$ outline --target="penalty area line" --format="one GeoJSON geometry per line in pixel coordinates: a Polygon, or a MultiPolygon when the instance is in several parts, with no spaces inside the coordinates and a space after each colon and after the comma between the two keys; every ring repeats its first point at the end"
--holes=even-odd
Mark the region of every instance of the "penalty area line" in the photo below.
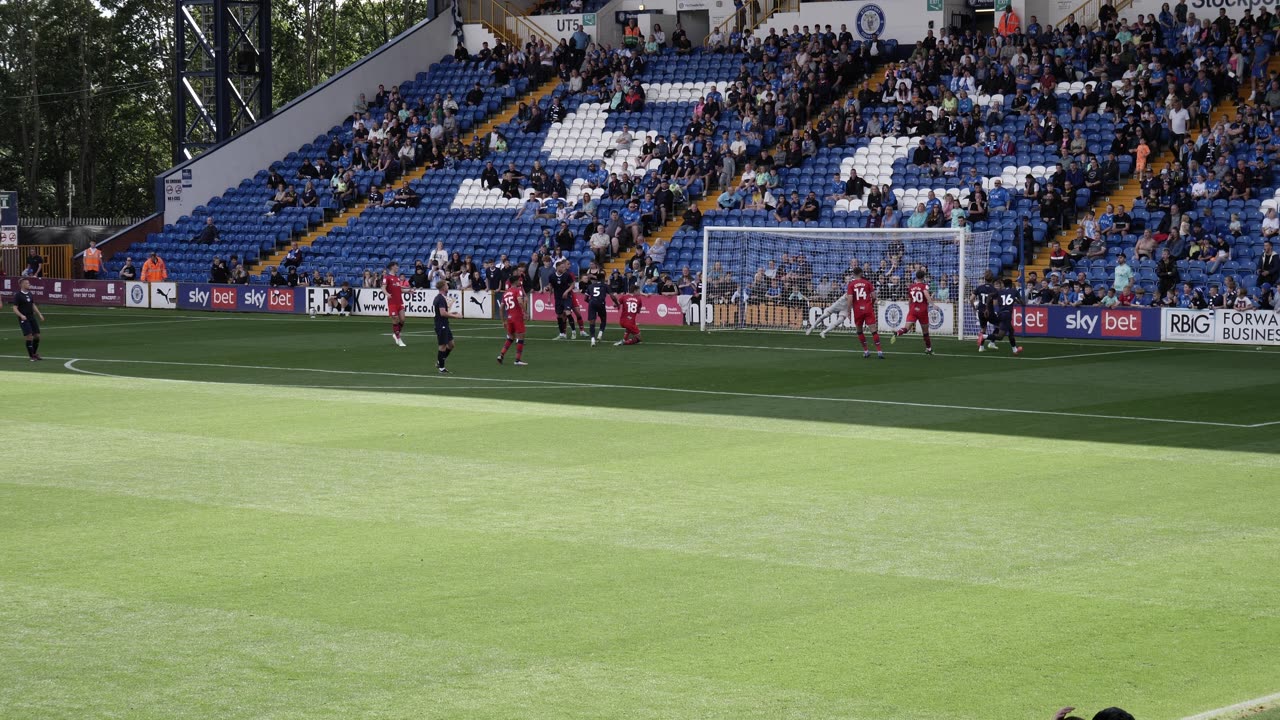
{"type": "Polygon", "coordinates": [[[1246,701],[1185,717],[1181,720],[1211,720],[1226,714],[1250,709],[1257,706],[1280,702],[1280,692],[1279,692],[1246,701]]]}
{"type": "MultiPolygon", "coordinates": [[[[873,399],[763,393],[602,383],[538,380],[523,378],[498,378],[451,375],[446,376],[387,372],[208,363],[124,359],[60,358],[48,358],[67,361],[72,372],[86,372],[73,364],[85,362],[217,368],[290,372],[308,372],[345,375],[417,378],[432,378],[438,381],[462,381],[557,387],[642,391],[717,397],[840,403],[846,404],[950,410],[986,413],[1081,418],[1130,422],[1147,422],[1180,425],[1251,429],[1265,425],[1133,416],[1017,408],[1005,408],[873,399]]],[[[8,358],[20,358],[23,356],[3,355],[8,358]]],[[[288,385],[272,385],[280,388],[288,385]]]]}

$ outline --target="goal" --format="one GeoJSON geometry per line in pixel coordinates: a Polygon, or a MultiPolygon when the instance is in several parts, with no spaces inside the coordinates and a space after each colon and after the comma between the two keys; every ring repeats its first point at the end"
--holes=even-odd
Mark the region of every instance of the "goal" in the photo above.
{"type": "MultiPolygon", "coordinates": [[[[843,296],[853,267],[859,266],[876,285],[880,330],[896,330],[904,324],[907,310],[906,291],[918,269],[925,268],[935,303],[929,314],[932,335],[975,336],[980,329],[968,296],[990,266],[991,232],[976,233],[965,229],[769,228],[708,226],[703,231],[703,265],[704,291],[700,296],[698,320],[701,330],[756,329],[801,331],[815,325],[823,310],[843,296]]],[[[827,316],[817,329],[851,327],[848,314],[827,316]]]]}

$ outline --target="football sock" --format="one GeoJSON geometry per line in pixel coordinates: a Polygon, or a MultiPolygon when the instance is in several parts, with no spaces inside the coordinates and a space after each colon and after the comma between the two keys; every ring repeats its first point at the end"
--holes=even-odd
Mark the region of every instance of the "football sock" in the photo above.
{"type": "Polygon", "coordinates": [[[607,321],[602,317],[600,321],[600,332],[603,333],[606,331],[607,321]]]}
{"type": "Polygon", "coordinates": [[[517,361],[521,360],[523,352],[525,342],[522,338],[516,341],[517,348],[516,353],[516,357],[517,361]]]}
{"type": "Polygon", "coordinates": [[[444,351],[438,351],[437,356],[437,364],[438,368],[443,368],[445,365],[445,359],[447,355],[444,351]]]}
{"type": "Polygon", "coordinates": [[[40,339],[38,336],[33,338],[32,343],[32,353],[38,353],[40,343],[40,339]]]}
{"type": "Polygon", "coordinates": [[[557,321],[560,335],[566,334],[566,318],[563,316],[558,316],[557,321]]]}
{"type": "Polygon", "coordinates": [[[881,350],[881,346],[880,337],[878,331],[877,332],[873,332],[872,336],[875,347],[879,353],[881,350]]]}
{"type": "Polygon", "coordinates": [[[1015,336],[1011,332],[1008,337],[1011,347],[1016,348],[1018,347],[1017,341],[1015,336]]]}
{"type": "Polygon", "coordinates": [[[584,319],[582,315],[575,310],[573,314],[576,320],[576,324],[579,329],[585,328],[584,319]]]}
{"type": "Polygon", "coordinates": [[[443,357],[446,358],[451,354],[452,350],[452,348],[444,350],[443,353],[443,357]]]}
{"type": "Polygon", "coordinates": [[[923,336],[925,348],[930,350],[932,347],[931,340],[931,336],[926,332],[923,336]]]}
{"type": "Polygon", "coordinates": [[[591,336],[595,336],[596,332],[596,324],[595,322],[591,322],[589,326],[590,334],[591,336]]]}
{"type": "Polygon", "coordinates": [[[908,333],[909,329],[905,327],[897,330],[895,333],[898,336],[902,336],[908,333]]]}
{"type": "Polygon", "coordinates": [[[393,325],[393,334],[396,338],[400,336],[402,327],[404,323],[396,322],[393,325]]]}
{"type": "Polygon", "coordinates": [[[508,338],[505,342],[501,351],[500,356],[505,356],[512,344],[512,340],[508,338]]]}
{"type": "Polygon", "coordinates": [[[865,333],[860,329],[857,334],[858,339],[864,351],[866,351],[868,348],[866,341],[865,333]]]}
{"type": "Polygon", "coordinates": [[[26,340],[25,343],[27,350],[29,356],[33,356],[35,353],[35,346],[33,340],[26,340]]]}

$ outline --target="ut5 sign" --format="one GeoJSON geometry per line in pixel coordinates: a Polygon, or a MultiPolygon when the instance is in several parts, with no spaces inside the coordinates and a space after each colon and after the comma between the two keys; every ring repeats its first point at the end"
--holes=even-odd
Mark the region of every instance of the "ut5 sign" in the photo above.
{"type": "Polygon", "coordinates": [[[1097,338],[1159,341],[1160,336],[1159,309],[1113,309],[1043,306],[1029,306],[1024,308],[1016,308],[1014,314],[1015,330],[1025,335],[1080,339],[1097,338]]]}

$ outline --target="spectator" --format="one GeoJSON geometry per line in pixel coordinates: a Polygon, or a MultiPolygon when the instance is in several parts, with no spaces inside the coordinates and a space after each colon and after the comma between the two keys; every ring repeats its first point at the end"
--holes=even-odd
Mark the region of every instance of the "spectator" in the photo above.
{"type": "Polygon", "coordinates": [[[283,263],[286,268],[296,268],[300,266],[304,258],[305,251],[296,241],[291,244],[290,248],[286,253],[283,263]]]}
{"type": "Polygon", "coordinates": [[[196,243],[205,245],[212,244],[218,240],[218,228],[214,225],[214,220],[212,216],[208,216],[204,227],[194,240],[196,243]]]}
{"type": "Polygon", "coordinates": [[[426,267],[420,259],[415,262],[414,272],[410,276],[408,281],[411,288],[420,289],[430,289],[431,283],[426,271],[426,267]]]}
{"type": "Polygon", "coordinates": [[[229,269],[220,256],[215,256],[211,263],[209,278],[210,284],[225,284],[229,283],[231,275],[229,269]]]}
{"type": "Polygon", "coordinates": [[[1167,247],[1162,250],[1160,259],[1156,268],[1158,283],[1157,287],[1159,296],[1163,297],[1175,287],[1180,280],[1180,272],[1175,258],[1167,247]]]}
{"type": "Polygon", "coordinates": [[[1280,260],[1274,251],[1272,240],[1266,240],[1263,245],[1263,251],[1257,262],[1257,285],[1269,284],[1275,287],[1280,281],[1280,260]]]}
{"type": "Polygon", "coordinates": [[[118,275],[121,280],[130,281],[136,280],[138,276],[138,272],[131,257],[127,257],[125,262],[118,275]]]}
{"type": "Polygon", "coordinates": [[[1122,290],[1129,287],[1133,280],[1133,268],[1127,262],[1126,255],[1122,253],[1118,256],[1114,276],[1113,288],[1117,290],[1122,290]]]}
{"type": "Polygon", "coordinates": [[[606,233],[604,224],[595,224],[596,231],[592,235],[589,241],[589,247],[598,262],[602,265],[614,254],[616,254],[618,250],[616,238],[612,238],[606,233]]]}
{"type": "Polygon", "coordinates": [[[271,266],[269,269],[269,285],[272,287],[283,287],[288,285],[288,281],[285,275],[280,274],[276,266],[271,266]]]}
{"type": "Polygon", "coordinates": [[[1067,252],[1062,249],[1059,242],[1055,241],[1051,244],[1051,250],[1049,258],[1049,268],[1051,272],[1055,272],[1062,276],[1071,269],[1070,262],[1067,252]]]}
{"type": "Polygon", "coordinates": [[[1280,219],[1275,208],[1269,208],[1261,224],[1261,235],[1265,238],[1273,238],[1280,234],[1280,219]]]}
{"type": "Polygon", "coordinates": [[[1157,243],[1150,229],[1145,229],[1135,245],[1134,254],[1136,259],[1145,259],[1150,260],[1154,259],[1154,255],[1157,243]]]}
{"type": "Polygon", "coordinates": [[[231,284],[246,285],[250,282],[250,277],[243,265],[239,263],[235,263],[231,275],[231,284]]]}

